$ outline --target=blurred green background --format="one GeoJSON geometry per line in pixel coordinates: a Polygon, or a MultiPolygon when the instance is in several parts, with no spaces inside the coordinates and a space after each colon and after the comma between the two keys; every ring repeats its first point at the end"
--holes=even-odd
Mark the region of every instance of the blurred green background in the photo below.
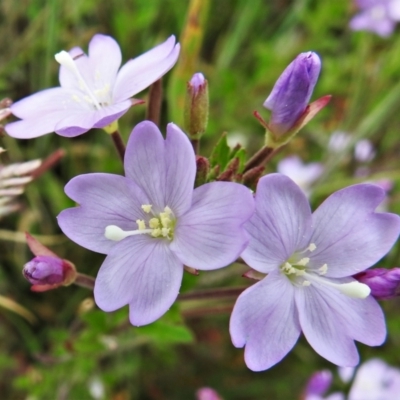
{"type": "MultiPolygon", "coordinates": [[[[175,68],[163,78],[164,99],[162,111],[162,126],[171,121],[180,124],[183,118],[182,99],[186,82],[194,72],[202,71],[210,84],[210,122],[201,144],[201,154],[207,157],[223,132],[241,139],[251,156],[262,144],[264,131],[252,114],[256,109],[268,120],[268,112],[261,106],[279,75],[298,53],[313,50],[322,58],[322,72],[312,99],[328,94],[333,95],[331,103],[286,146],[267,166],[267,172],[275,172],[277,161],[289,155],[298,154],[305,162],[318,161],[325,164],[325,174],[315,185],[311,199],[314,208],[332,191],[363,180],[391,179],[394,185],[389,195],[387,207],[391,212],[400,212],[399,126],[400,122],[400,30],[386,40],[368,32],[351,32],[347,24],[356,11],[350,0],[325,1],[311,0],[199,0],[190,2],[182,0],[41,0],[2,0],[0,4],[0,98],[7,97],[17,100],[39,90],[58,85],[58,65],[53,58],[55,53],[78,45],[85,49],[94,33],[110,34],[120,43],[124,61],[141,54],[174,33],[184,45],[180,60],[175,68]],[[354,142],[369,137],[376,149],[376,157],[367,166],[368,176],[354,177],[359,166],[353,155],[354,142]],[[345,131],[353,140],[339,155],[328,151],[329,138],[334,131],[345,131]],[[197,18],[187,19],[189,5],[197,18]]],[[[30,321],[5,308],[0,308],[0,399],[53,400],[108,399],[117,400],[194,399],[197,388],[210,385],[226,399],[297,399],[312,371],[323,368],[336,369],[315,353],[303,338],[283,361],[268,371],[253,374],[243,363],[243,350],[232,347],[228,333],[229,313],[236,299],[180,301],[160,320],[146,327],[134,328],[127,321],[127,308],[108,315],[95,308],[90,291],[73,286],[39,294],[32,292],[21,274],[22,266],[32,258],[22,234],[27,230],[62,257],[70,259],[84,273],[95,275],[104,258],[67,240],[58,228],[56,217],[60,211],[74,204],[64,195],[63,186],[75,175],[90,172],[122,173],[121,165],[109,137],[101,131],[94,130],[77,138],[68,139],[52,134],[28,141],[2,137],[0,145],[9,151],[1,155],[3,164],[45,157],[58,148],[65,149],[66,155],[57,166],[29,185],[23,198],[24,209],[0,220],[0,295],[10,298],[33,313],[36,321],[30,321]]],[[[400,331],[399,300],[384,303],[389,332],[386,344],[379,349],[358,345],[362,360],[380,356],[393,365],[400,365],[400,331]]],[[[184,278],[182,292],[206,288],[250,285],[241,275],[246,269],[238,264],[221,270],[184,278]]],[[[135,106],[119,122],[125,142],[134,125],[145,118],[145,106],[135,106]]],[[[398,245],[378,266],[384,267],[400,266],[398,245]]],[[[147,90],[136,97],[146,99],[147,90]]],[[[343,388],[338,380],[335,388],[343,388]]]]}

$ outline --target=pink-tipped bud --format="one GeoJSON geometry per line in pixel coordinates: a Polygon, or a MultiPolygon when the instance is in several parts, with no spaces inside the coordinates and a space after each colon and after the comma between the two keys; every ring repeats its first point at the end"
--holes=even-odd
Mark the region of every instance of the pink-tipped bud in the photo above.
{"type": "Polygon", "coordinates": [[[360,282],[365,284],[369,286],[371,290],[371,295],[379,300],[386,300],[394,298],[400,296],[400,268],[384,269],[386,268],[374,268],[360,273],[355,275],[354,278],[360,282]]]}
{"type": "Polygon", "coordinates": [[[24,265],[23,272],[24,277],[32,284],[31,291],[41,292],[53,289],[62,286],[66,286],[72,283],[76,278],[76,270],[74,265],[68,261],[53,256],[39,255],[24,265]]]}
{"type": "Polygon", "coordinates": [[[33,259],[24,265],[23,274],[28,281],[34,285],[53,284],[62,284],[64,279],[64,275],[63,260],[59,258],[47,256],[38,256],[33,259]]]}
{"type": "Polygon", "coordinates": [[[50,290],[62,286],[67,286],[74,282],[77,276],[76,268],[69,260],[62,259],[28,233],[26,233],[27,244],[36,257],[24,265],[23,274],[28,281],[34,286],[30,287],[32,291],[40,292],[50,290]]]}
{"type": "Polygon", "coordinates": [[[187,85],[187,93],[185,103],[184,121],[185,129],[191,139],[199,139],[206,129],[208,122],[209,103],[208,92],[208,82],[201,73],[195,73],[187,85]]]}

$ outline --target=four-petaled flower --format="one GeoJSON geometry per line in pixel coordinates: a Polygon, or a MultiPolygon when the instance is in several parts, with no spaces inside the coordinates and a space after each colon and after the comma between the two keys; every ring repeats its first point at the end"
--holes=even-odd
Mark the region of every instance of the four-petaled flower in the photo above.
{"type": "Polygon", "coordinates": [[[80,207],[64,210],[58,217],[60,227],[67,236],[82,246],[99,253],[108,254],[96,278],[94,293],[97,305],[105,311],[113,311],[129,303],[131,324],[139,326],[153,322],[167,311],[177,297],[185,265],[200,270],[211,270],[223,267],[236,260],[249,241],[242,225],[247,221],[254,211],[254,202],[251,192],[244,186],[229,182],[214,182],[203,185],[193,190],[196,170],[195,154],[187,137],[175,124],[169,124],[165,141],[158,129],[152,122],[144,121],[134,128],[128,142],[124,162],[126,177],[102,173],[81,175],[72,179],[66,186],[65,191],[74,200],[79,203],[80,207]]]}
{"type": "Polygon", "coordinates": [[[270,174],[260,179],[256,194],[256,211],[245,227],[250,236],[249,244],[241,256],[251,268],[268,275],[242,293],[235,304],[231,318],[230,329],[233,344],[237,347],[245,347],[245,360],[249,368],[255,371],[264,370],[272,366],[282,359],[296,343],[301,331],[317,353],[339,366],[355,366],[359,361],[354,339],[371,346],[381,345],[385,338],[386,331],[383,313],[375,299],[371,296],[369,287],[356,281],[351,276],[368,268],[384,256],[395,242],[400,231],[400,217],[394,214],[373,212],[386,195],[378,186],[367,184],[354,185],[332,194],[312,215],[307,199],[300,189],[288,178],[279,174],[270,174]]]}
{"type": "Polygon", "coordinates": [[[120,69],[121,59],[121,52],[118,44],[114,39],[106,35],[96,34],[89,43],[88,56],[78,47],[56,54],[56,59],[61,65],[59,75],[60,87],[53,88],[41,91],[15,103],[11,107],[11,112],[22,120],[7,124],[4,129],[11,137],[28,139],[44,135],[53,131],[62,136],[71,137],[78,136],[93,128],[105,128],[117,120],[134,104],[140,102],[131,98],[146,88],[172,68],[177,60],[180,48],[173,36],[160,45],[138,57],[129,61],[120,69]]]}

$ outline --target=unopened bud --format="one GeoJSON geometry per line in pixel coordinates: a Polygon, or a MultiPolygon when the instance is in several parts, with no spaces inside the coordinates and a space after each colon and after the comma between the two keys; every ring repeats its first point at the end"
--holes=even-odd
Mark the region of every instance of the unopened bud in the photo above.
{"type": "Polygon", "coordinates": [[[271,93],[264,103],[264,106],[272,112],[269,125],[272,131],[276,135],[282,135],[290,130],[305,110],[308,104],[319,75],[321,67],[321,62],[317,54],[313,52],[308,52],[299,54],[296,58],[284,71],[277,81],[271,93]]]}
{"type": "Polygon", "coordinates": [[[43,255],[36,257],[24,265],[23,274],[28,281],[33,285],[31,289],[38,292],[45,291],[62,286],[68,285],[74,281],[76,276],[76,271],[74,265],[66,260],[51,256],[43,255]]]}
{"type": "Polygon", "coordinates": [[[310,378],[307,384],[305,392],[306,394],[305,398],[313,396],[323,396],[327,392],[331,385],[333,380],[332,373],[328,370],[322,370],[314,373],[310,378]]]}
{"type": "Polygon", "coordinates": [[[23,274],[28,281],[34,285],[41,284],[61,284],[64,278],[63,267],[63,263],[62,259],[57,258],[48,256],[38,256],[31,260],[30,262],[26,263],[23,269],[23,274]]]}
{"type": "Polygon", "coordinates": [[[394,298],[400,296],[400,268],[384,269],[386,268],[375,268],[356,274],[354,277],[356,280],[369,286],[371,290],[371,295],[378,300],[386,300],[394,298]]]}
{"type": "Polygon", "coordinates": [[[62,259],[28,233],[26,233],[27,244],[36,257],[24,265],[23,274],[28,281],[34,286],[30,287],[32,291],[40,292],[50,290],[62,286],[66,286],[74,282],[77,276],[76,268],[69,260],[62,259]]]}
{"type": "Polygon", "coordinates": [[[184,120],[185,130],[191,139],[199,139],[206,129],[208,122],[209,103],[208,94],[208,82],[201,73],[195,73],[187,86],[187,93],[185,103],[184,120]]]}

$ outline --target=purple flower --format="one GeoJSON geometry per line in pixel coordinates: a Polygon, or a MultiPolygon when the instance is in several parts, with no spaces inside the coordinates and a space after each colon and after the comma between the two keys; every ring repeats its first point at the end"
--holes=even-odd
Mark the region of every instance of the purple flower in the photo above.
{"type": "Polygon", "coordinates": [[[144,121],[134,128],[128,142],[125,157],[125,169],[126,177],[101,173],[81,175],[72,179],[66,186],[65,192],[81,206],[66,210],[59,215],[59,225],[67,236],[82,246],[107,256],[97,276],[94,292],[96,304],[105,311],[112,311],[130,304],[130,322],[137,326],[151,323],[167,311],[178,295],[182,277],[184,265],[201,270],[211,270],[223,267],[236,260],[249,241],[242,225],[247,221],[254,211],[254,202],[250,191],[242,185],[229,182],[215,182],[203,185],[193,190],[196,171],[196,163],[193,149],[186,135],[174,124],[168,124],[166,141],[152,122],[144,121]]]}
{"type": "Polygon", "coordinates": [[[383,37],[388,37],[393,33],[397,21],[400,21],[400,2],[397,0],[358,0],[356,2],[361,10],[360,13],[353,17],[350,23],[350,28],[355,31],[362,30],[371,31],[383,37]]]}
{"type": "Polygon", "coordinates": [[[245,227],[250,236],[250,243],[241,256],[252,269],[269,275],[243,292],[235,304],[231,318],[230,331],[233,343],[237,347],[245,347],[245,360],[248,367],[255,371],[265,370],[280,361],[293,347],[302,331],[311,346],[323,357],[340,366],[355,366],[359,359],[354,339],[371,346],[381,345],[385,338],[386,331],[383,313],[376,300],[371,296],[369,287],[356,281],[352,276],[374,264],[388,252],[396,240],[400,231],[400,219],[397,215],[386,213],[374,213],[375,209],[384,197],[384,191],[377,186],[366,184],[355,185],[334,193],[312,214],[305,194],[288,178],[279,174],[270,174],[260,179],[255,197],[256,211],[245,227]]]}
{"type": "Polygon", "coordinates": [[[264,107],[272,111],[269,127],[275,135],[282,135],[288,132],[295,124],[305,110],[308,104],[319,75],[321,67],[321,62],[317,54],[313,52],[301,53],[284,71],[276,82],[272,91],[264,103],[264,107]]]}
{"type": "Polygon", "coordinates": [[[400,391],[400,370],[389,366],[381,360],[377,359],[371,359],[360,366],[357,372],[348,397],[349,400],[398,400],[400,391]]]}
{"type": "Polygon", "coordinates": [[[61,65],[59,75],[60,87],[53,88],[41,91],[15,103],[11,107],[12,113],[22,120],[5,125],[6,132],[13,137],[27,139],[37,137],[54,131],[61,136],[72,137],[80,135],[93,128],[104,128],[117,120],[134,104],[139,102],[130,98],[142,91],[173,67],[179,55],[179,44],[175,44],[175,39],[172,35],[167,41],[138,57],[129,61],[120,69],[121,59],[121,51],[116,41],[108,36],[96,34],[89,43],[88,56],[80,48],[76,47],[67,52],[63,51],[55,55],[56,59],[61,65]]]}
{"type": "Polygon", "coordinates": [[[360,273],[355,275],[354,278],[370,287],[372,296],[379,300],[384,300],[391,299],[400,295],[400,268],[384,269],[386,268],[373,268],[360,273]]]}

